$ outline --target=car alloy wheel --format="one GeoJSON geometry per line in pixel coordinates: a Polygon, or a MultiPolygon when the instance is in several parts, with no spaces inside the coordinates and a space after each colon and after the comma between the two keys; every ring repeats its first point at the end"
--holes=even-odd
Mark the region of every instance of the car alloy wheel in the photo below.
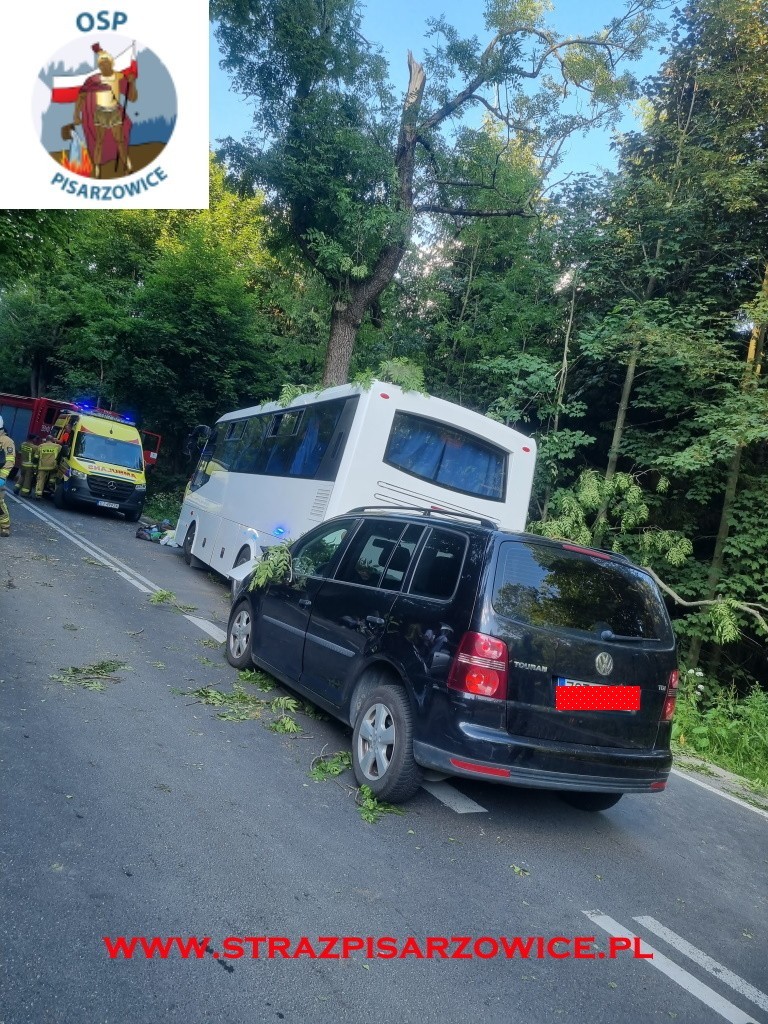
{"type": "Polygon", "coordinates": [[[227,659],[232,666],[241,669],[250,667],[251,663],[252,633],[253,624],[250,606],[247,600],[243,600],[233,609],[228,626],[227,639],[227,659]]]}
{"type": "Polygon", "coordinates": [[[400,686],[385,684],[374,688],[362,702],[355,720],[352,752],[353,770],[358,784],[368,786],[376,797],[395,802],[405,801],[416,792],[421,782],[421,771],[413,757],[413,714],[407,694],[400,686]]]}
{"type": "Polygon", "coordinates": [[[368,709],[362,721],[357,740],[358,756],[362,773],[369,782],[381,780],[390,766],[395,742],[395,724],[390,710],[384,703],[377,703],[368,709]]]}

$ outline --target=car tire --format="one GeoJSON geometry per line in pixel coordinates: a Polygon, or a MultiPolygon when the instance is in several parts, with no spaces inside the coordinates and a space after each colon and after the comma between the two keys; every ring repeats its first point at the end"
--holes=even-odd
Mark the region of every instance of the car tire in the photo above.
{"type": "Polygon", "coordinates": [[[194,557],[192,551],[196,529],[196,524],[192,522],[187,531],[183,544],[183,557],[187,565],[192,566],[194,557]]]}
{"type": "Polygon", "coordinates": [[[564,791],[559,794],[562,800],[572,806],[581,810],[595,812],[606,810],[616,805],[622,797],[623,793],[579,792],[564,791]]]}
{"type": "Polygon", "coordinates": [[[136,522],[140,519],[143,510],[143,506],[141,506],[137,509],[129,510],[124,513],[126,521],[129,522],[136,522]]]}
{"type": "Polygon", "coordinates": [[[227,629],[226,650],[226,656],[229,663],[234,667],[241,670],[252,667],[253,612],[250,603],[246,598],[236,604],[231,612],[227,629]]]}
{"type": "Polygon", "coordinates": [[[63,510],[68,507],[68,503],[64,493],[63,484],[59,483],[54,489],[52,498],[54,506],[59,510],[63,510]]]}
{"type": "Polygon", "coordinates": [[[359,785],[369,787],[375,797],[395,803],[404,802],[414,795],[422,780],[422,773],[414,758],[413,749],[413,712],[405,690],[395,685],[385,684],[376,687],[366,695],[358,710],[354,725],[352,745],[352,764],[355,777],[359,785]]]}

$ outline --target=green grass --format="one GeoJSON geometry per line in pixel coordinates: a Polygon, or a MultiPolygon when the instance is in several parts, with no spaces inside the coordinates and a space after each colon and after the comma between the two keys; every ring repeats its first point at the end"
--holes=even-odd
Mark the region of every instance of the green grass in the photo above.
{"type": "Polygon", "coordinates": [[[166,519],[175,525],[179,516],[183,499],[183,493],[159,492],[148,497],[144,507],[144,517],[154,523],[158,523],[166,519]]]}
{"type": "Polygon", "coordinates": [[[694,753],[717,765],[740,775],[761,787],[768,786],[768,693],[755,686],[745,697],[740,698],[733,688],[701,693],[683,677],[673,727],[673,740],[681,751],[694,753]]]}

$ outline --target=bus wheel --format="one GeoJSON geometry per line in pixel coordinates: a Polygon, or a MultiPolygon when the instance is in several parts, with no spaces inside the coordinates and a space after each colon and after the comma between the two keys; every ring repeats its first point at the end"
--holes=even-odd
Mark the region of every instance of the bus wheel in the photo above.
{"type": "Polygon", "coordinates": [[[183,556],[187,565],[192,565],[194,557],[192,553],[196,529],[196,524],[192,523],[188,529],[183,544],[183,556]]]}
{"type": "Polygon", "coordinates": [[[251,606],[249,600],[245,598],[237,603],[231,612],[228,625],[226,647],[226,656],[229,663],[240,670],[252,667],[251,657],[253,622],[251,606]]]}

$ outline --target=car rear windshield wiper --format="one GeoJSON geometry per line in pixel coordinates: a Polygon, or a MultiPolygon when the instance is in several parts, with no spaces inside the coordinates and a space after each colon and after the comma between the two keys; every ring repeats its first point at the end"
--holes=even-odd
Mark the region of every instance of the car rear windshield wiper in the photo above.
{"type": "Polygon", "coordinates": [[[606,629],[600,632],[600,639],[606,641],[631,642],[660,642],[660,638],[651,637],[620,635],[614,634],[610,629],[606,629]]]}

